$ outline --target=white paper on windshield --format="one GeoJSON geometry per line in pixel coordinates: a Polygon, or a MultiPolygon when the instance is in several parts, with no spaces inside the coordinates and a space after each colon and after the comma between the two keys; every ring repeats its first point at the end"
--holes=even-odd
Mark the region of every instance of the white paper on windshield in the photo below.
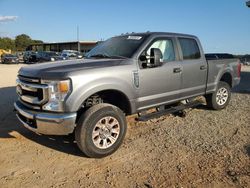
{"type": "Polygon", "coordinates": [[[128,36],[128,38],[126,39],[131,40],[139,40],[143,37],[141,36],[128,36]]]}

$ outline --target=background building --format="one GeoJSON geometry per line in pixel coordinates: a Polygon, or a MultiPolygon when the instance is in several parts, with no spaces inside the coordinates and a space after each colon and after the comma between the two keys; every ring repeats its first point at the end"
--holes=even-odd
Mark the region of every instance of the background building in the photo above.
{"type": "Polygon", "coordinates": [[[71,42],[65,42],[49,43],[45,43],[33,44],[28,47],[27,50],[38,51],[50,51],[61,52],[64,50],[74,50],[78,51],[78,46],[79,44],[80,51],[84,53],[86,53],[89,51],[98,44],[98,41],[73,41],[71,42]]]}

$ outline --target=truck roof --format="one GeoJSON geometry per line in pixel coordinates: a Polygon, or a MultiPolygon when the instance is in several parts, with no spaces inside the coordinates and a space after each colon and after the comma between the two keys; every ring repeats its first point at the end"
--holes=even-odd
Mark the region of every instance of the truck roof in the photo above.
{"type": "Polygon", "coordinates": [[[160,35],[165,35],[184,37],[190,37],[197,38],[197,37],[193,35],[180,33],[164,32],[143,32],[137,33],[133,32],[131,33],[122,34],[119,36],[133,36],[137,35],[150,36],[157,35],[155,36],[160,35]]]}

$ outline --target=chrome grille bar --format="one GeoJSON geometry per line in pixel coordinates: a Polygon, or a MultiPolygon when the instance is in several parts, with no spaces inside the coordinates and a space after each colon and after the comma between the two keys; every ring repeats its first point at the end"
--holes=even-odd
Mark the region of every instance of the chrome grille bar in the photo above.
{"type": "Polygon", "coordinates": [[[39,83],[39,79],[26,77],[19,75],[18,74],[18,78],[23,81],[37,83],[39,83]]]}
{"type": "MultiPolygon", "coordinates": [[[[34,83],[26,82],[28,81],[27,78],[24,82],[24,80],[17,79],[16,81],[17,85],[17,93],[22,101],[30,104],[37,105],[41,105],[48,101],[48,91],[49,87],[47,85],[34,83]],[[42,93],[40,93],[41,96],[39,97],[39,92],[41,92],[42,90],[42,93]],[[27,91],[29,92],[31,93],[27,93],[27,91]]],[[[38,80],[36,79],[29,79],[29,81],[34,80],[38,80]]],[[[18,76],[20,77],[18,78],[24,78],[22,77],[18,76]]]]}

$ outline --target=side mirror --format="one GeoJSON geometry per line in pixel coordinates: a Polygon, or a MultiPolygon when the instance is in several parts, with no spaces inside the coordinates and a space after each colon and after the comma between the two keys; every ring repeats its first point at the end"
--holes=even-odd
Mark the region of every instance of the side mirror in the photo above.
{"type": "Polygon", "coordinates": [[[154,66],[155,67],[161,66],[162,64],[161,60],[163,57],[162,53],[161,53],[160,49],[156,48],[151,48],[150,53],[151,58],[150,59],[150,64],[154,66]]]}
{"type": "Polygon", "coordinates": [[[141,62],[142,60],[142,62],[147,60],[147,58],[145,54],[142,54],[139,58],[141,62]]]}

